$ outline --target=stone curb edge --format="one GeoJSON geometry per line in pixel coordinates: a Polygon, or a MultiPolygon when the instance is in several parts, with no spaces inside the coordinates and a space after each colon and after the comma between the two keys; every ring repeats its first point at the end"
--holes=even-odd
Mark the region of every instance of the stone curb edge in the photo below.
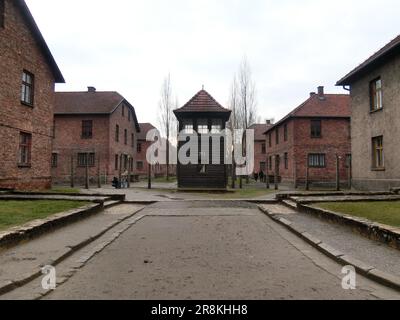
{"type": "MultiPolygon", "coordinates": [[[[76,252],[98,239],[106,233],[124,221],[130,219],[134,216],[141,212],[145,208],[142,208],[129,215],[114,222],[108,225],[98,233],[90,236],[73,247],[69,247],[65,252],[58,257],[53,260],[48,262],[49,265],[55,266],[62,262],[76,252]]],[[[0,296],[5,294],[32,281],[42,275],[41,271],[30,274],[26,274],[14,281],[9,281],[3,285],[0,284],[0,296]]]]}
{"type": "Polygon", "coordinates": [[[284,226],[289,230],[304,240],[318,250],[327,256],[333,259],[337,262],[343,265],[352,265],[359,273],[372,280],[396,290],[400,292],[400,277],[384,272],[359,260],[347,255],[324,243],[320,240],[297,226],[297,225],[285,218],[282,218],[270,213],[266,209],[261,206],[258,206],[259,210],[275,221],[284,226]]]}
{"type": "Polygon", "coordinates": [[[296,208],[301,212],[314,215],[320,218],[344,225],[348,226],[352,228],[362,235],[370,239],[379,241],[388,245],[396,249],[400,250],[400,229],[368,220],[368,219],[347,215],[332,211],[314,207],[309,205],[298,203],[296,208]]]}

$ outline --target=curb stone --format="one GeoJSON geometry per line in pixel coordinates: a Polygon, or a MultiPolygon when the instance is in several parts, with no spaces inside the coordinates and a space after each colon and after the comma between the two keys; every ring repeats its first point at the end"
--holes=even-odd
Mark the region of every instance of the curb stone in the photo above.
{"type": "Polygon", "coordinates": [[[284,226],[293,233],[299,236],[304,240],[312,245],[318,250],[322,253],[331,258],[342,265],[350,265],[354,266],[357,271],[362,274],[366,277],[390,288],[400,291],[400,277],[384,272],[378,269],[350,256],[343,253],[324,243],[320,240],[313,236],[307,232],[301,233],[303,234],[298,234],[298,231],[294,229],[292,224],[285,224],[276,216],[270,214],[266,209],[259,206],[260,211],[261,211],[271,218],[279,223],[284,226]]]}

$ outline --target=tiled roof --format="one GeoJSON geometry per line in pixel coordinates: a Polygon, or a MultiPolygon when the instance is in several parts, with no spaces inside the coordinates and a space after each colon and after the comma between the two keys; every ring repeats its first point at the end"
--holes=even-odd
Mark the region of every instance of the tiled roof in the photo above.
{"type": "Polygon", "coordinates": [[[390,57],[391,54],[400,53],[400,35],[394,39],[378,51],[365,61],[336,83],[339,85],[349,85],[356,79],[365,72],[367,72],[375,66],[385,61],[386,58],[390,57]]]}
{"type": "Polygon", "coordinates": [[[211,112],[230,113],[231,111],[222,107],[209,93],[204,90],[201,90],[181,108],[173,111],[176,114],[188,112],[211,112]]]}
{"type": "Polygon", "coordinates": [[[318,94],[314,94],[302,104],[287,115],[274,125],[267,129],[264,134],[270,131],[274,128],[280,125],[290,118],[303,117],[312,117],[335,118],[351,118],[350,100],[350,96],[345,94],[324,94],[324,99],[321,99],[318,94]]]}
{"type": "Polygon", "coordinates": [[[138,132],[140,129],[137,119],[135,109],[123,96],[116,92],[89,92],[55,92],[55,115],[77,115],[82,114],[86,115],[103,114],[112,114],[121,104],[123,102],[132,109],[135,125],[138,132]]]}
{"type": "Polygon", "coordinates": [[[254,124],[248,128],[250,129],[254,129],[254,140],[257,141],[265,141],[265,137],[264,133],[273,125],[269,124],[266,124],[254,124]]]}
{"type": "Polygon", "coordinates": [[[28,26],[32,33],[33,37],[37,43],[45,58],[50,67],[54,77],[56,83],[64,83],[65,81],[61,72],[54,58],[43,37],[29,9],[24,0],[15,0],[14,2],[16,6],[20,11],[28,26]]]}
{"type": "Polygon", "coordinates": [[[110,114],[125,100],[119,93],[115,92],[56,92],[55,97],[55,114],[110,114]]]}
{"type": "Polygon", "coordinates": [[[146,140],[147,133],[151,130],[153,129],[157,129],[150,123],[141,123],[139,124],[140,128],[140,132],[137,137],[138,140],[146,140]]]}

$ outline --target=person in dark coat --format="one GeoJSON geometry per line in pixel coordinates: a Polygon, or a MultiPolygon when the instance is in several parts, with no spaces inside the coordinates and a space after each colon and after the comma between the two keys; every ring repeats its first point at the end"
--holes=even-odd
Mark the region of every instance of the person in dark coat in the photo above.
{"type": "Polygon", "coordinates": [[[259,176],[259,174],[257,172],[255,173],[254,174],[254,178],[257,183],[259,176]]]}
{"type": "Polygon", "coordinates": [[[264,172],[261,170],[259,174],[260,182],[266,182],[264,181],[265,177],[264,172]]]}

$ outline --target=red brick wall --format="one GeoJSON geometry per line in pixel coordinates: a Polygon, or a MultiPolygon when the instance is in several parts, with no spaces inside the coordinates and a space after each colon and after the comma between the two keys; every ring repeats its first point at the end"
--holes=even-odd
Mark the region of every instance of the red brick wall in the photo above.
{"type": "Polygon", "coordinates": [[[284,142],[283,136],[284,132],[283,125],[280,128],[280,143],[276,146],[275,139],[275,129],[272,133],[272,148],[268,148],[268,135],[267,138],[267,156],[273,156],[272,171],[268,173],[274,176],[275,168],[274,155],[279,154],[281,159],[279,170],[282,182],[294,183],[295,175],[300,183],[305,182],[307,159],[309,153],[321,153],[325,154],[326,168],[310,168],[309,173],[309,177],[310,181],[318,183],[334,183],[336,179],[336,154],[341,155],[340,166],[340,180],[345,183],[348,178],[348,168],[346,168],[346,155],[351,153],[351,142],[349,133],[350,127],[350,119],[322,119],[321,125],[322,131],[322,138],[316,139],[311,138],[310,119],[305,119],[297,118],[288,121],[288,141],[284,142]],[[284,153],[288,152],[288,169],[285,169],[284,160],[284,153]]]}
{"type": "Polygon", "coordinates": [[[53,120],[54,96],[54,77],[31,33],[12,1],[5,0],[5,28],[0,28],[0,143],[0,187],[9,187],[21,189],[36,189],[49,188],[51,184],[50,164],[51,150],[51,139],[53,120]],[[18,168],[18,160],[19,138],[20,131],[24,131],[32,134],[32,143],[31,168],[18,168]],[[35,78],[34,101],[34,107],[23,106],[20,101],[22,73],[24,69],[34,74],[35,78]]]}
{"type": "Polygon", "coordinates": [[[122,104],[112,115],[94,116],[87,116],[83,115],[71,116],[56,115],[55,120],[55,124],[56,130],[53,151],[58,154],[58,167],[52,169],[53,180],[58,183],[68,183],[70,180],[71,155],[74,156],[75,177],[78,184],[84,183],[85,179],[85,168],[77,167],[77,153],[95,152],[96,156],[96,162],[95,166],[89,168],[89,175],[91,183],[97,183],[98,171],[98,158],[100,155],[100,173],[103,184],[106,180],[109,184],[113,177],[119,177],[119,169],[115,170],[115,155],[126,154],[133,158],[133,169],[132,174],[136,174],[135,170],[136,144],[136,132],[133,117],[129,120],[127,111],[129,107],[125,107],[125,116],[122,116],[122,104]],[[81,137],[83,120],[93,120],[93,135],[92,139],[82,139],[81,137]],[[115,132],[117,123],[119,126],[119,143],[115,139],[115,132]],[[125,146],[124,135],[125,128],[127,131],[127,143],[125,146]],[[131,134],[134,134],[134,147],[132,147],[131,134]]]}
{"type": "MultiPolygon", "coordinates": [[[[260,163],[263,162],[267,163],[266,162],[266,158],[267,156],[266,154],[262,152],[262,145],[265,144],[265,141],[255,141],[254,146],[254,172],[255,172],[259,173],[261,169],[260,167],[260,163]]],[[[265,174],[265,169],[264,172],[265,174]]]]}

